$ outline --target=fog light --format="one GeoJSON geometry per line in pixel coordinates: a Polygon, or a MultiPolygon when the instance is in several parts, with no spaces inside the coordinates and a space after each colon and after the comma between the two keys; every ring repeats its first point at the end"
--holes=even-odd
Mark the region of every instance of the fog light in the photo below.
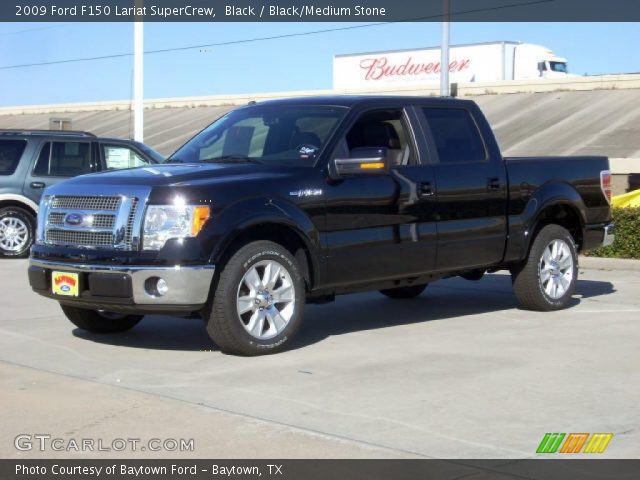
{"type": "Polygon", "coordinates": [[[159,296],[163,296],[168,293],[169,289],[168,285],[164,279],[160,278],[159,278],[156,283],[156,290],[159,296]]]}
{"type": "Polygon", "coordinates": [[[168,293],[169,289],[167,282],[163,279],[158,277],[149,277],[145,282],[145,289],[147,294],[151,296],[158,297],[164,296],[168,293]]]}

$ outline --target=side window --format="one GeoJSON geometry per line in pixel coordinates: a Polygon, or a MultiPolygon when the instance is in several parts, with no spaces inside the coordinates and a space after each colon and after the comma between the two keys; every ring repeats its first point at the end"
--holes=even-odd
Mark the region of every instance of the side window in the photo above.
{"type": "Polygon", "coordinates": [[[15,172],[26,146],[26,141],[22,140],[0,140],[0,176],[11,175],[15,172]]]}
{"type": "Polygon", "coordinates": [[[424,108],[423,110],[434,140],[438,154],[440,163],[465,163],[482,162],[487,160],[487,153],[480,133],[471,115],[467,110],[458,108],[424,108]]]}
{"type": "Polygon", "coordinates": [[[148,163],[146,159],[141,156],[134,150],[128,147],[121,145],[114,145],[102,144],[102,147],[106,170],[111,170],[131,168],[142,166],[146,166],[148,163]]]}
{"type": "Polygon", "coordinates": [[[89,143],[79,142],[47,142],[42,148],[33,173],[37,176],[48,176],[71,177],[87,173],[91,173],[91,151],[89,143]]]}
{"type": "Polygon", "coordinates": [[[414,164],[415,153],[413,149],[411,140],[402,109],[386,109],[366,112],[354,124],[339,145],[344,149],[345,143],[351,157],[357,157],[359,148],[378,148],[383,147],[387,148],[391,167],[405,165],[414,164]]]}

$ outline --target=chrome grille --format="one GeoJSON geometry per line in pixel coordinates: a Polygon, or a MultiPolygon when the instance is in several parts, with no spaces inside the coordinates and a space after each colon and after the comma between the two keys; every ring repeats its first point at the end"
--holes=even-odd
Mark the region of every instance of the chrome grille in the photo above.
{"type": "Polygon", "coordinates": [[[122,197],[114,196],[56,196],[52,199],[51,208],[56,209],[70,209],[93,210],[108,210],[117,211],[122,197]]]}
{"type": "Polygon", "coordinates": [[[93,216],[92,227],[97,228],[103,228],[112,229],[115,223],[116,217],[115,215],[97,214],[93,216]]]}
{"type": "Polygon", "coordinates": [[[111,233],[99,232],[76,231],[62,230],[52,230],[54,229],[46,231],[46,242],[60,245],[75,246],[111,247],[113,244],[113,236],[111,233]]]}
{"type": "Polygon", "coordinates": [[[52,195],[44,213],[45,221],[43,226],[41,238],[46,244],[69,246],[83,248],[127,250],[133,250],[138,248],[140,221],[138,208],[139,200],[136,196],[113,195],[107,196],[100,196],[88,195],[81,196],[63,195],[52,195]],[[68,219],[74,220],[72,224],[68,219]]]}
{"type": "Polygon", "coordinates": [[[138,204],[138,199],[134,197],[132,204],[130,212],[127,221],[127,225],[125,235],[125,242],[128,248],[132,248],[133,232],[135,220],[138,204]]]}
{"type": "Polygon", "coordinates": [[[48,216],[48,224],[51,225],[61,225],[64,223],[64,219],[66,215],[65,213],[57,212],[51,212],[48,216]]]}

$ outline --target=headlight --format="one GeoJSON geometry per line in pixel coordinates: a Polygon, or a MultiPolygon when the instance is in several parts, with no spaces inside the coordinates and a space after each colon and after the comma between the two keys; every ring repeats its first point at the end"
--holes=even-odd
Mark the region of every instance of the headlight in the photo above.
{"type": "Polygon", "coordinates": [[[169,239],[194,237],[198,235],[204,224],[209,217],[210,211],[208,206],[166,205],[153,205],[147,207],[144,223],[143,234],[143,250],[160,250],[169,239]]]}

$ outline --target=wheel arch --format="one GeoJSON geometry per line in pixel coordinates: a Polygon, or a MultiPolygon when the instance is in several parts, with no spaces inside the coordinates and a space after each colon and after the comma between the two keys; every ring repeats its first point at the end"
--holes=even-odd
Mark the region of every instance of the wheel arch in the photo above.
{"type": "Polygon", "coordinates": [[[225,219],[233,218],[233,222],[229,224],[225,221],[221,221],[221,230],[226,233],[218,237],[210,256],[210,262],[217,265],[225,264],[232,255],[243,246],[253,241],[268,240],[277,243],[287,249],[296,259],[302,268],[307,289],[311,290],[319,281],[320,268],[318,259],[319,235],[310,218],[294,205],[284,205],[270,200],[266,202],[252,202],[251,208],[247,205],[237,206],[224,213],[225,219]],[[239,213],[253,211],[250,216],[243,218],[239,213]]]}
{"type": "Polygon", "coordinates": [[[21,195],[11,194],[0,194],[0,208],[12,207],[10,206],[21,208],[33,215],[34,219],[37,215],[38,210],[38,206],[35,202],[28,198],[21,195]]]}
{"type": "Polygon", "coordinates": [[[534,238],[543,227],[550,224],[560,225],[569,231],[579,252],[582,247],[586,222],[586,207],[582,198],[574,187],[564,182],[550,182],[538,190],[532,199],[537,207],[530,217],[527,227],[527,233],[526,251],[528,255],[534,238]]]}

